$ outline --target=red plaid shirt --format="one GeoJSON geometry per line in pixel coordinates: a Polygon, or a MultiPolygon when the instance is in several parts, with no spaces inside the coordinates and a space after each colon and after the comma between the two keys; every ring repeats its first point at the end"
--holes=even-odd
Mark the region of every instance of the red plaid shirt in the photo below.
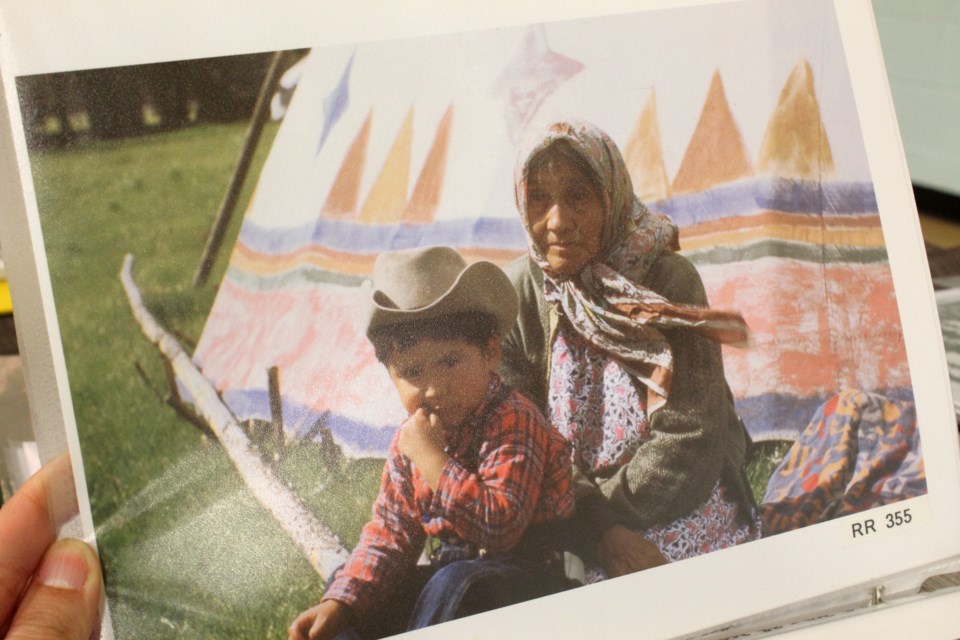
{"type": "Polygon", "coordinates": [[[374,610],[409,573],[420,556],[427,536],[465,541],[494,554],[510,551],[519,541],[529,525],[571,516],[574,506],[569,445],[548,423],[532,402],[495,379],[483,407],[460,431],[462,442],[446,449],[449,456],[436,491],[431,490],[418,469],[398,449],[398,436],[392,441],[382,477],[380,492],[374,504],[372,518],[363,529],[359,543],[324,595],[324,600],[333,599],[350,605],[356,616],[374,610]]]}

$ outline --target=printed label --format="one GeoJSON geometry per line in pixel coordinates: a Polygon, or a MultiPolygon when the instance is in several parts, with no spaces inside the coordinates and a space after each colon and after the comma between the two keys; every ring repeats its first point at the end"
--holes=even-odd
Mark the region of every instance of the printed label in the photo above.
{"type": "Polygon", "coordinates": [[[875,540],[902,531],[910,530],[927,523],[930,517],[929,512],[928,500],[924,497],[918,499],[910,500],[884,506],[844,520],[844,534],[848,543],[856,543],[875,540]]]}

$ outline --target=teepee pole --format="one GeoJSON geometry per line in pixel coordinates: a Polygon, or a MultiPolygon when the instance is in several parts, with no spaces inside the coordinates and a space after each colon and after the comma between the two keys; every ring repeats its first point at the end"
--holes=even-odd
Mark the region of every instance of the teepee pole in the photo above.
{"type": "Polygon", "coordinates": [[[238,163],[228,186],[215,221],[208,236],[202,257],[193,281],[194,288],[202,286],[208,279],[235,209],[242,188],[267,119],[270,99],[279,79],[283,51],[278,51],[274,55],[266,77],[260,90],[238,163]]]}
{"type": "Polygon", "coordinates": [[[228,407],[223,403],[214,387],[197,368],[176,339],[158,323],[143,303],[142,297],[133,279],[133,257],[127,253],[122,266],[120,278],[133,314],[145,336],[160,350],[161,354],[169,363],[177,379],[190,394],[200,415],[221,444],[252,494],[272,515],[320,576],[325,577],[346,560],[348,554],[337,535],[318,519],[274,473],[264,461],[228,407]]]}

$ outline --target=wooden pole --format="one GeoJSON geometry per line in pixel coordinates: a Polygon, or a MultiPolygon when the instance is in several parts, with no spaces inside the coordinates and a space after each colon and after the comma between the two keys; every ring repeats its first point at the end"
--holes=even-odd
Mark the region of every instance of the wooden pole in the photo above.
{"type": "Polygon", "coordinates": [[[208,279],[235,209],[244,182],[265,124],[269,110],[270,98],[279,79],[280,63],[284,52],[277,51],[274,55],[266,77],[261,87],[239,161],[229,184],[216,219],[208,237],[201,260],[192,283],[195,288],[202,286],[208,279]]]}
{"type": "Polygon", "coordinates": [[[160,326],[146,308],[132,275],[133,256],[126,254],[120,274],[120,278],[133,314],[145,336],[155,345],[170,363],[178,381],[188,390],[196,405],[199,413],[222,445],[253,495],[273,516],[318,573],[325,578],[337,567],[345,562],[348,554],[338,537],[309,511],[286,485],[278,479],[264,462],[244,431],[228,408],[222,402],[216,390],[197,368],[173,336],[160,326]]]}
{"type": "Polygon", "coordinates": [[[282,397],[280,391],[279,371],[277,366],[273,366],[268,369],[268,389],[272,423],[272,428],[275,439],[275,447],[274,460],[279,461],[283,454],[284,438],[284,430],[282,404],[282,397]]]}

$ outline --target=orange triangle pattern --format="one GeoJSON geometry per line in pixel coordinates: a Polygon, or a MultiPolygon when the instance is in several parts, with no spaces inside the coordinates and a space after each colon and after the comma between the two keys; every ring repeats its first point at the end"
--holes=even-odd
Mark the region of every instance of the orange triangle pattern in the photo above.
{"type": "Polygon", "coordinates": [[[409,223],[423,223],[432,221],[437,210],[442,192],[453,112],[453,108],[450,104],[441,120],[412,195],[403,213],[402,220],[409,223]]]}
{"type": "Polygon", "coordinates": [[[834,165],[830,145],[823,125],[814,87],[813,72],[809,63],[804,58],[795,66],[780,93],[777,105],[769,122],[762,142],[758,159],[758,172],[792,178],[818,180],[834,173],[834,165]]]}
{"type": "MultiPolygon", "coordinates": [[[[719,71],[715,71],[696,128],[671,186],[664,164],[655,92],[651,91],[625,147],[624,157],[637,196],[643,201],[654,201],[678,194],[702,191],[716,185],[752,176],[754,172],[740,132],[729,106],[719,71]]],[[[831,176],[835,170],[831,149],[815,93],[812,67],[803,58],[794,68],[781,91],[777,105],[767,127],[757,160],[758,173],[790,178],[816,180],[831,176]]],[[[433,141],[411,196],[407,199],[413,131],[413,107],[408,111],[379,175],[369,193],[358,218],[363,223],[426,223],[434,219],[441,198],[452,126],[453,106],[449,105],[439,123],[433,141]]],[[[322,209],[323,217],[351,218],[356,210],[366,158],[372,118],[371,110],[347,152],[322,209]]]]}
{"type": "Polygon", "coordinates": [[[715,71],[700,118],[673,183],[673,194],[701,191],[714,185],[752,176],[753,172],[740,131],[734,119],[727,101],[719,71],[715,71]]]}
{"type": "Polygon", "coordinates": [[[656,92],[652,90],[646,103],[625,147],[624,157],[632,182],[635,194],[644,202],[662,199],[670,196],[670,184],[664,163],[656,107],[656,92]]]}
{"type": "Polygon", "coordinates": [[[405,208],[410,169],[410,160],[413,132],[413,108],[411,107],[401,127],[380,173],[367,197],[359,216],[360,221],[366,223],[381,223],[396,222],[405,208]]]}
{"type": "Polygon", "coordinates": [[[360,130],[348,150],[321,211],[321,216],[328,218],[352,218],[356,211],[359,198],[359,191],[365,163],[367,146],[371,127],[372,115],[372,109],[368,114],[360,130]]]}

